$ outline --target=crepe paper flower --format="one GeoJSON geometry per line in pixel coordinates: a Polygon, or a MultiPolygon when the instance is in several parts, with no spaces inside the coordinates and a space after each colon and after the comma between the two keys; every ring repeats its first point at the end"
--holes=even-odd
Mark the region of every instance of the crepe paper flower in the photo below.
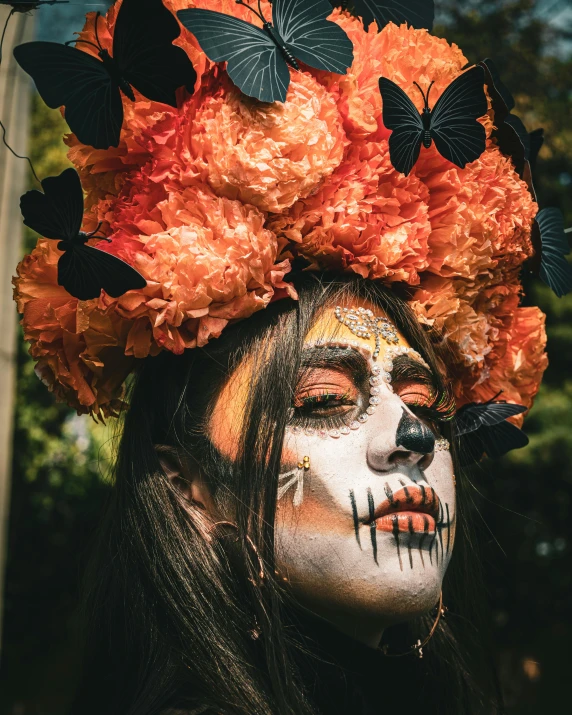
{"type": "MultiPolygon", "coordinates": [[[[495,276],[498,283],[486,286],[484,281],[454,280],[433,276],[427,278],[413,296],[411,306],[421,322],[434,328],[448,344],[455,358],[452,362],[452,372],[456,377],[455,390],[458,406],[471,402],[485,402],[501,393],[500,399],[531,407],[547,364],[546,347],[545,316],[539,309],[518,307],[522,290],[518,278],[518,270],[508,274],[495,276]]],[[[514,417],[515,424],[522,424],[523,417],[514,417]]]]}
{"type": "Polygon", "coordinates": [[[67,402],[81,414],[90,412],[106,416],[117,415],[123,405],[123,383],[133,367],[133,359],[125,354],[123,348],[130,326],[114,309],[106,311],[98,309],[96,301],[78,301],[57,284],[57,263],[61,254],[52,240],[40,239],[32,253],[24,258],[17,269],[18,277],[14,279],[14,295],[22,320],[25,338],[30,344],[30,354],[37,361],[36,373],[60,401],[67,402]]]}
{"type": "MultiPolygon", "coordinates": [[[[426,30],[417,30],[404,24],[400,26],[390,23],[379,32],[375,21],[365,31],[360,20],[346,13],[331,17],[340,24],[354,45],[354,62],[346,75],[340,76],[327,73],[314,73],[327,88],[338,97],[338,106],[347,135],[353,140],[368,138],[388,138],[390,132],[383,127],[382,116],[382,102],[379,90],[379,78],[383,76],[395,82],[407,93],[419,110],[423,109],[424,103],[420,93],[413,83],[417,82],[425,91],[433,81],[430,96],[430,106],[433,107],[440,95],[463,70],[469,62],[458,47],[432,35],[426,30]]],[[[481,120],[489,137],[493,129],[492,110],[481,120]]]]}
{"type": "Polygon", "coordinates": [[[286,103],[276,102],[268,105],[246,99],[238,90],[232,87],[205,100],[196,115],[191,130],[192,141],[197,153],[196,164],[205,171],[206,180],[216,193],[250,203],[264,211],[279,212],[316,191],[341,162],[346,141],[334,99],[308,73],[298,72],[292,76],[286,103]]]}
{"type": "Polygon", "coordinates": [[[479,160],[462,169],[453,166],[438,156],[437,152],[429,152],[417,162],[416,173],[429,189],[429,213],[432,229],[429,241],[429,270],[441,276],[471,278],[502,265],[506,269],[518,266],[533,254],[533,248],[530,238],[532,222],[537,211],[537,207],[525,185],[515,172],[509,159],[503,156],[495,145],[490,144],[479,160]]]}
{"type": "Polygon", "coordinates": [[[310,260],[315,267],[350,270],[368,278],[383,278],[390,282],[403,281],[413,284],[419,283],[418,272],[427,269],[428,238],[431,228],[428,215],[429,194],[425,186],[414,176],[406,177],[394,170],[389,159],[387,142],[354,143],[348,150],[344,162],[318,192],[306,199],[298,201],[289,214],[269,219],[268,226],[279,235],[296,243],[295,250],[310,260]]]}

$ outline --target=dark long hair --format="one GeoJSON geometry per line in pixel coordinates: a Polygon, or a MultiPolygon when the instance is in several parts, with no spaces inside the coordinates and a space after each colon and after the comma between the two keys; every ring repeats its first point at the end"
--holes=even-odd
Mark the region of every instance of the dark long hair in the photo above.
{"type": "MultiPolygon", "coordinates": [[[[111,498],[103,516],[85,580],[83,619],[85,624],[83,674],[72,711],[73,715],[157,715],[170,706],[187,709],[206,704],[208,712],[253,715],[307,715],[323,711],[307,688],[297,663],[300,643],[293,628],[288,594],[274,579],[274,529],[278,477],[284,433],[299,371],[302,343],[317,314],[325,306],[365,298],[382,308],[438,375],[449,359],[446,344],[420,326],[405,301],[373,281],[304,273],[295,280],[300,299],[278,301],[247,320],[227,328],[222,337],[202,349],[187,350],[181,357],[165,352],[142,363],[131,390],[129,410],[125,414],[111,498]],[[202,466],[216,505],[233,514],[241,534],[248,534],[263,559],[267,578],[263,589],[255,587],[257,564],[246,537],[226,547],[205,537],[203,512],[185,503],[160,466],[156,445],[172,445],[183,460],[193,459],[202,466]],[[205,428],[212,404],[231,373],[247,357],[253,368],[239,452],[233,463],[221,457],[211,445],[205,428]],[[255,622],[261,627],[262,636],[254,641],[250,633],[255,622]]],[[[434,637],[423,660],[395,659],[389,667],[393,686],[399,688],[399,678],[410,693],[412,673],[423,698],[425,712],[456,715],[500,712],[488,663],[481,644],[479,568],[468,525],[470,521],[467,483],[456,463],[458,494],[458,523],[455,551],[444,586],[444,597],[451,610],[434,637]]],[[[433,619],[426,617],[391,629],[398,638],[426,632],[433,619]]]]}

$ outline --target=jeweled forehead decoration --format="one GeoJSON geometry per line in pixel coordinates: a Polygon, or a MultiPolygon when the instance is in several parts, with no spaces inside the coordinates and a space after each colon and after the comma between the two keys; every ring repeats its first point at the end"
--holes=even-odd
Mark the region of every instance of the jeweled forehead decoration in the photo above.
{"type": "Polygon", "coordinates": [[[369,339],[373,337],[375,341],[375,346],[372,357],[376,360],[380,352],[381,342],[381,337],[390,345],[399,343],[398,331],[392,322],[385,316],[375,316],[371,310],[361,307],[357,309],[351,308],[344,308],[336,306],[335,311],[335,315],[338,321],[350,329],[351,332],[358,337],[365,339],[369,339]]]}

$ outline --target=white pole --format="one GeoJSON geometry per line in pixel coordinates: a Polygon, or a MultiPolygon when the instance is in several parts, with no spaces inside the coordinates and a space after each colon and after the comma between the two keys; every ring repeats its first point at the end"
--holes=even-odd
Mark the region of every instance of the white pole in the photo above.
{"type": "MultiPolygon", "coordinates": [[[[16,380],[16,341],[17,313],[12,298],[11,280],[22,253],[23,229],[19,206],[19,197],[27,189],[28,163],[16,158],[0,142],[0,644],[1,637],[4,585],[10,494],[15,378],[16,380]]],[[[28,145],[30,92],[31,88],[30,79],[18,66],[11,53],[15,45],[33,39],[33,16],[16,12],[10,20],[4,39],[2,63],[0,67],[0,119],[7,129],[7,141],[18,154],[27,154],[28,145]]],[[[0,33],[11,8],[1,5],[0,10],[0,33]]]]}

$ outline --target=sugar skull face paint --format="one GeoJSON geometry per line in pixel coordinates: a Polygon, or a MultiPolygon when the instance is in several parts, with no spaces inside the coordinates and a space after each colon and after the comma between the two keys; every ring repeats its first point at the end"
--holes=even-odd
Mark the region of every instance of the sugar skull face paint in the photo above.
{"type": "MultiPolygon", "coordinates": [[[[436,604],[454,543],[456,511],[453,466],[446,439],[439,432],[439,420],[449,415],[450,405],[435,389],[435,377],[421,356],[409,346],[399,331],[382,321],[376,322],[391,338],[375,343],[371,331],[352,330],[336,317],[334,305],[321,313],[304,341],[302,367],[293,394],[284,442],[277,494],[276,539],[277,567],[297,600],[350,635],[376,646],[386,625],[406,620],[429,610],[436,604]]],[[[240,413],[249,388],[250,372],[247,360],[231,376],[216,404],[211,419],[211,440],[224,455],[233,458],[241,428],[240,413]]],[[[359,303],[352,308],[370,310],[377,319],[381,315],[378,307],[359,303]]]]}
{"type": "Polygon", "coordinates": [[[335,623],[341,629],[375,646],[385,626],[425,612],[436,603],[453,547],[456,515],[453,465],[446,440],[439,434],[439,419],[448,409],[446,401],[437,394],[430,369],[397,332],[396,344],[386,348],[382,339],[377,361],[368,335],[358,336],[326,311],[307,337],[302,370],[294,397],[283,453],[284,474],[295,467],[303,455],[309,455],[312,467],[302,472],[302,485],[280,492],[277,520],[277,542],[279,570],[286,574],[295,596],[308,607],[335,623]],[[391,350],[391,380],[376,380],[375,410],[368,414],[373,369],[387,358],[386,350],[391,350]],[[350,427],[363,413],[368,417],[356,430],[350,427]],[[332,431],[340,434],[332,440],[332,431]]]}

